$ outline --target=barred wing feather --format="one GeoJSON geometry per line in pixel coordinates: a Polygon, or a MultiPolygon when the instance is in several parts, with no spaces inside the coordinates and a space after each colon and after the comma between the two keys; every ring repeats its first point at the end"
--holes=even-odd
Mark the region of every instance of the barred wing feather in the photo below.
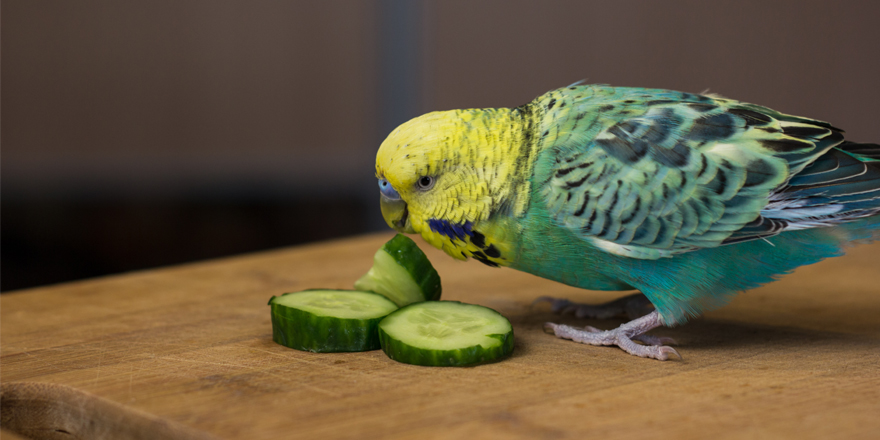
{"type": "Polygon", "coordinates": [[[601,104],[609,117],[603,121],[604,129],[583,134],[569,133],[562,142],[547,148],[542,156],[543,165],[537,168],[540,193],[552,219],[604,251],[633,258],[654,259],[737,241],[772,235],[785,227],[762,216],[772,194],[819,157],[844,140],[841,131],[823,122],[785,115],[766,108],[724,99],[684,94],[693,100],[622,100],[594,104],[580,103],[583,110],[601,104]],[[623,109],[615,119],[610,108],[623,109]]]}

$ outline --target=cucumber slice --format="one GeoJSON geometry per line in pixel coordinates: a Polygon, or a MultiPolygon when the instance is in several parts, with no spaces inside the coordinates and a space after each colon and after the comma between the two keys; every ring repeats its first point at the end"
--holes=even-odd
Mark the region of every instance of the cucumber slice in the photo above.
{"type": "Polygon", "coordinates": [[[401,307],[412,303],[424,301],[434,301],[439,299],[442,289],[439,275],[433,267],[427,257],[416,244],[413,240],[403,235],[398,234],[375,253],[373,266],[368,272],[355,282],[354,289],[370,291],[383,295],[401,307]]]}
{"type": "Polygon", "coordinates": [[[369,292],[338,290],[306,290],[272,297],[269,302],[273,329],[273,340],[282,345],[299,350],[317,352],[345,352],[375,350],[380,348],[377,330],[378,325],[382,318],[398,308],[395,304],[382,296],[369,292]]]}
{"type": "Polygon", "coordinates": [[[452,301],[431,301],[413,304],[402,308],[385,317],[379,324],[379,336],[383,350],[392,359],[405,363],[428,366],[462,366],[494,361],[510,354],[514,346],[513,330],[509,321],[496,311],[486,307],[452,301]]]}

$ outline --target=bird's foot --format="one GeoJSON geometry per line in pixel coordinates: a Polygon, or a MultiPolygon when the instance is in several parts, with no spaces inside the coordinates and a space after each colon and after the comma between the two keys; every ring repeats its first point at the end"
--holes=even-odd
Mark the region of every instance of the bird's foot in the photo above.
{"type": "Polygon", "coordinates": [[[647,315],[654,309],[653,306],[644,294],[640,293],[636,293],[602,304],[595,305],[574,303],[566,299],[543,296],[535,300],[533,304],[548,302],[551,304],[551,309],[554,313],[563,314],[572,314],[578,318],[607,319],[620,316],[625,316],[630,319],[635,319],[647,315]]]}
{"type": "Polygon", "coordinates": [[[659,314],[656,310],[646,315],[621,325],[615,329],[603,331],[590,326],[580,328],[547,322],[544,327],[548,332],[552,332],[557,337],[591,345],[612,345],[617,346],[631,355],[662,360],[667,360],[671,354],[681,359],[681,355],[673,348],[662,344],[675,344],[673,338],[644,335],[647,331],[662,325],[659,314]],[[647,345],[638,344],[633,341],[641,342],[647,345]]]}

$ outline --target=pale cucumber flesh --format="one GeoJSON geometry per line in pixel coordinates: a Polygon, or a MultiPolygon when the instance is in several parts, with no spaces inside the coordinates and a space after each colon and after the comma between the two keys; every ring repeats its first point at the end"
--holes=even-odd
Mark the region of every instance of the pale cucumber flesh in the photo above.
{"type": "Polygon", "coordinates": [[[400,265],[384,250],[380,249],[374,256],[374,265],[366,274],[356,281],[354,285],[355,289],[372,291],[381,294],[400,306],[426,300],[424,293],[414,279],[414,274],[410,274],[404,267],[400,265]]]}
{"type": "Polygon", "coordinates": [[[369,271],[355,282],[354,287],[359,290],[368,290],[385,296],[393,301],[399,306],[404,306],[415,302],[439,300],[442,290],[439,276],[426,256],[413,240],[399,233],[375,253],[373,265],[369,271]]]}
{"type": "Polygon", "coordinates": [[[312,290],[286,294],[279,297],[274,297],[269,301],[273,331],[273,340],[282,345],[300,350],[318,352],[345,352],[375,350],[381,347],[378,335],[378,323],[388,314],[398,308],[393,302],[379,295],[369,292],[328,290],[312,290]]]}
{"type": "Polygon", "coordinates": [[[379,317],[383,317],[397,309],[396,305],[392,304],[384,298],[367,292],[339,290],[309,290],[275,297],[272,304],[299,309],[317,316],[329,316],[344,319],[369,319],[379,317]]]}
{"type": "Polygon", "coordinates": [[[380,322],[379,333],[383,350],[393,359],[407,363],[432,366],[451,366],[470,365],[496,360],[511,353],[513,349],[513,332],[510,322],[494,310],[480,306],[450,301],[432,301],[414,304],[403,308],[389,315],[380,322]]]}

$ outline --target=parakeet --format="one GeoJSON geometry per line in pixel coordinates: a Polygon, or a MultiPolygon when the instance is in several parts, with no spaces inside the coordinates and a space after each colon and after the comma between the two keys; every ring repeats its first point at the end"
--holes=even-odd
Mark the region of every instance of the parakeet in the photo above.
{"type": "Polygon", "coordinates": [[[644,334],[655,327],[676,325],[727,302],[737,293],[767,283],[795,268],[841,254],[847,245],[880,238],[880,145],[844,141],[843,131],[825,122],[784,114],[768,108],[717,96],[653,89],[614,87],[603,85],[574,85],[549,92],[520,107],[455,110],[428,113],[400,125],[381,143],[375,163],[383,217],[392,228],[405,233],[416,233],[457,260],[472,258],[493,267],[505,266],[576,287],[594,290],[638,290],[642,295],[595,307],[550,298],[556,309],[571,308],[581,315],[601,317],[628,309],[639,309],[639,299],[650,301],[648,313],[608,331],[547,323],[546,328],[558,337],[595,345],[615,345],[633,355],[664,360],[679,353],[667,345],[673,341],[644,334]]]}

